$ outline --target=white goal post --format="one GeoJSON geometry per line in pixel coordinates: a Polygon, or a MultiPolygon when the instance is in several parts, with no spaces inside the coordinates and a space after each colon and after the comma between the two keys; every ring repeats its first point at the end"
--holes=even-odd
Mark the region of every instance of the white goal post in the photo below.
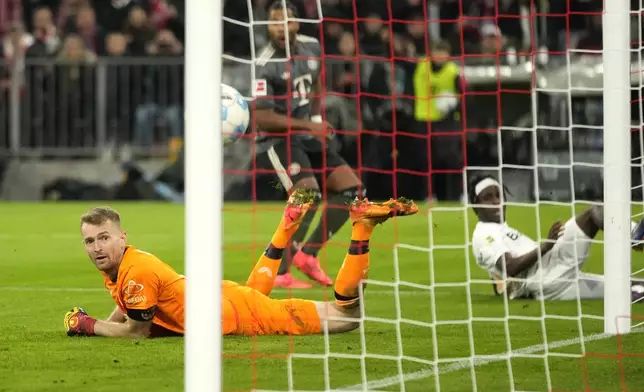
{"type": "Polygon", "coordinates": [[[603,96],[604,116],[603,121],[604,163],[604,274],[605,278],[604,329],[607,334],[629,333],[631,324],[631,291],[630,287],[631,265],[630,237],[631,195],[631,120],[630,97],[631,88],[630,11],[630,0],[611,0],[604,2],[603,27],[603,96]]]}
{"type": "MultiPolygon", "coordinates": [[[[393,377],[385,375],[375,380],[363,371],[360,382],[346,388],[362,390],[401,385],[416,380],[435,378],[436,390],[440,390],[439,374],[474,369],[486,361],[507,361],[509,374],[513,374],[512,358],[543,359],[545,378],[550,386],[550,358],[569,358],[572,354],[549,351],[554,348],[572,345],[571,340],[550,341],[545,331],[546,321],[554,319],[578,322],[578,339],[582,344],[578,357],[587,353],[582,342],[590,335],[581,326],[586,316],[581,307],[575,316],[560,316],[543,311],[539,316],[510,315],[508,301],[502,303],[506,314],[493,316],[473,316],[471,288],[489,284],[488,280],[478,280],[469,274],[475,267],[471,254],[467,218],[470,206],[466,203],[456,207],[436,207],[429,216],[429,246],[395,243],[392,259],[395,271],[395,281],[370,281],[365,300],[371,292],[382,294],[390,290],[400,313],[401,288],[410,296],[416,295],[423,300],[431,299],[431,309],[436,312],[437,290],[464,288],[469,309],[466,319],[442,319],[434,313],[429,321],[403,319],[399,313],[388,319],[365,315],[364,321],[396,326],[397,332],[393,335],[401,354],[395,355],[372,354],[368,349],[365,328],[356,333],[360,354],[334,351],[325,335],[325,353],[290,353],[287,360],[289,389],[293,389],[294,362],[303,359],[323,360],[326,390],[330,387],[329,358],[352,359],[364,363],[367,358],[389,361],[399,367],[399,374],[393,377]],[[407,323],[433,331],[433,342],[437,342],[436,328],[466,325],[470,354],[441,355],[435,345],[431,359],[403,355],[401,325],[407,323]],[[435,243],[432,221],[440,212],[462,214],[466,232],[464,241],[458,244],[442,245],[435,243]],[[474,349],[477,344],[472,325],[481,322],[495,322],[503,326],[507,336],[503,351],[489,355],[482,355],[474,349]],[[434,259],[441,251],[465,250],[463,281],[434,283],[434,259]],[[517,321],[540,321],[543,325],[543,344],[513,348],[509,323],[517,321]],[[399,251],[417,259],[428,258],[432,281],[423,285],[402,279],[398,268],[405,268],[404,263],[398,264],[399,251]],[[405,373],[402,367],[402,360],[415,361],[429,368],[405,373]]],[[[271,23],[256,19],[249,11],[249,22],[235,21],[238,25],[248,26],[251,45],[251,59],[238,59],[222,53],[222,13],[223,1],[192,0],[187,3],[186,94],[186,274],[188,279],[186,319],[185,391],[221,391],[223,375],[220,308],[222,271],[222,222],[223,196],[221,192],[223,151],[220,128],[220,84],[222,80],[222,58],[236,62],[253,80],[256,55],[253,28],[271,23]],[[204,45],[204,37],[218,37],[211,45],[204,45]]],[[[603,83],[601,87],[582,87],[569,85],[564,93],[570,101],[574,90],[593,90],[597,97],[603,96],[603,162],[593,167],[603,166],[604,244],[604,262],[605,296],[603,313],[588,316],[603,323],[604,336],[631,332],[631,252],[630,245],[631,213],[631,91],[630,0],[605,0],[604,4],[602,64],[594,69],[601,69],[603,83]]],[[[570,162],[549,167],[568,170],[572,174],[574,167],[592,164],[575,161],[570,142],[570,162]]],[[[533,170],[535,183],[540,164],[536,162],[520,169],[533,170]]],[[[535,117],[534,127],[524,126],[521,132],[537,132],[538,121],[535,117]]],[[[571,137],[576,128],[571,116],[567,131],[571,137]]],[[[538,199],[532,205],[539,221],[539,205],[543,203],[538,199]]],[[[498,171],[510,167],[500,156],[498,171]]],[[[571,53],[584,51],[567,49],[569,73],[571,53]]],[[[572,205],[577,202],[573,188],[572,201],[560,204],[572,205]]],[[[537,162],[539,153],[535,142],[533,155],[537,162]]],[[[321,20],[302,19],[303,23],[321,20]]],[[[317,0],[318,12],[322,8],[317,0]]],[[[536,95],[537,87],[530,92],[536,95]]]]}
{"type": "Polygon", "coordinates": [[[222,76],[222,2],[210,0],[191,0],[186,3],[186,41],[185,98],[186,102],[185,147],[186,208],[185,213],[185,269],[187,278],[185,328],[185,390],[190,392],[222,390],[221,356],[222,352],[221,313],[222,248],[223,168],[223,145],[221,129],[221,106],[220,85],[222,76]]]}

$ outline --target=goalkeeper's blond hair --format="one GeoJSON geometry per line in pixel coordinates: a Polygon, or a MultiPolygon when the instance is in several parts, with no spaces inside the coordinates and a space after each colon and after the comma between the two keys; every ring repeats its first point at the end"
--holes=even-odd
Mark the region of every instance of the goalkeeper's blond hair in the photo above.
{"type": "Polygon", "coordinates": [[[112,222],[119,227],[121,222],[120,214],[115,210],[109,207],[96,207],[91,209],[81,216],[80,221],[80,225],[87,224],[97,226],[102,224],[108,221],[112,222]]]}

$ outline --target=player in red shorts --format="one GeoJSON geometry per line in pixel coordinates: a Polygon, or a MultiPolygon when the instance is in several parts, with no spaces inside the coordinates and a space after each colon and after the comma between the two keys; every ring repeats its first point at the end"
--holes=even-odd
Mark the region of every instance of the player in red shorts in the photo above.
{"type": "MultiPolygon", "coordinates": [[[[249,336],[286,334],[297,335],[322,333],[325,324],[330,333],[348,332],[358,327],[359,323],[349,319],[360,317],[359,302],[359,284],[367,277],[369,266],[369,241],[375,226],[395,216],[414,215],[419,209],[413,202],[401,199],[378,203],[370,202],[366,199],[354,201],[350,207],[350,217],[353,223],[350,246],[334,285],[335,301],[321,302],[302,299],[274,299],[269,297],[285,247],[313,202],[313,194],[296,190],[290,197],[280,222],[269,245],[258,261],[245,285],[229,281],[222,281],[222,325],[224,334],[249,336]]],[[[124,337],[180,336],[184,333],[184,304],[185,278],[172,270],[169,266],[150,254],[125,245],[125,234],[120,227],[120,218],[112,209],[96,209],[83,218],[81,227],[89,257],[103,273],[105,284],[118,306],[108,320],[101,321],[91,317],[80,308],[74,308],[64,316],[64,325],[68,335],[94,335],[124,337]],[[113,218],[104,219],[107,214],[113,218]]]]}

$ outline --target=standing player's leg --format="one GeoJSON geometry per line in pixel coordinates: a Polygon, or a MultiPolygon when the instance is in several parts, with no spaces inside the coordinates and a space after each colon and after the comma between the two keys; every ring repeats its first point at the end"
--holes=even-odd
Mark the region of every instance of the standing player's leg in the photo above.
{"type": "Polygon", "coordinates": [[[278,268],[283,256],[284,250],[293,234],[297,231],[313,202],[314,198],[314,194],[310,191],[296,190],[290,196],[279,224],[272,238],[270,243],[256,264],[245,285],[253,288],[265,295],[269,295],[274,285],[274,281],[277,275],[278,268]]]}
{"type": "MultiPolygon", "coordinates": [[[[349,217],[349,205],[355,199],[364,197],[365,191],[360,180],[355,174],[352,169],[340,155],[333,151],[327,149],[326,153],[325,166],[331,170],[326,181],[326,187],[329,195],[325,209],[318,225],[301,249],[294,257],[293,261],[303,272],[323,285],[331,286],[332,282],[328,277],[319,267],[318,253],[327,242],[345,223],[349,217]]],[[[320,155],[319,162],[312,162],[322,167],[323,162],[320,155]]]]}
{"type": "Polygon", "coordinates": [[[311,206],[302,220],[297,231],[293,234],[291,240],[287,246],[281,261],[274,283],[276,287],[295,288],[310,288],[311,284],[296,280],[290,272],[291,260],[289,253],[298,251],[292,249],[302,242],[315,215],[321,196],[318,183],[311,168],[311,163],[307,154],[297,142],[283,141],[272,146],[266,153],[271,166],[275,171],[284,190],[289,193],[296,189],[305,190],[314,197],[311,206]]]}

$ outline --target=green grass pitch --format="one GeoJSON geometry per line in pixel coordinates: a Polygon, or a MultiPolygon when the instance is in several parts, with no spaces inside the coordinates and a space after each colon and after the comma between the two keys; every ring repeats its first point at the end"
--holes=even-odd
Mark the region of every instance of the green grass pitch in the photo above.
{"type": "MultiPolygon", "coordinates": [[[[366,288],[364,329],[343,335],[296,337],[224,337],[223,381],[226,392],[255,389],[288,390],[290,380],[294,390],[324,390],[359,385],[365,377],[369,390],[400,391],[472,391],[475,384],[479,391],[545,391],[549,380],[554,391],[644,391],[644,359],[633,355],[617,359],[618,340],[595,335],[602,331],[602,321],[591,318],[567,320],[559,316],[578,316],[579,310],[577,302],[547,303],[543,308],[538,302],[518,301],[509,304],[509,322],[480,319],[505,317],[503,300],[493,296],[490,283],[467,285],[466,250],[450,247],[464,244],[475,223],[471,211],[466,234],[463,211],[433,211],[429,220],[426,208],[417,216],[393,220],[376,229],[372,242],[370,278],[391,284],[397,278],[393,245],[399,243],[418,247],[397,249],[398,279],[421,286],[401,287],[397,297],[392,286],[371,284],[366,288]],[[437,283],[455,283],[452,287],[437,285],[432,293],[421,287],[430,284],[432,278],[437,283]],[[511,358],[484,357],[508,352],[508,338],[515,355],[511,358]],[[544,362],[544,334],[553,346],[547,350],[552,354],[544,362]],[[435,246],[448,246],[428,252],[431,225],[435,246]],[[599,354],[582,359],[575,357],[583,348],[588,352],[599,354]],[[313,355],[291,357],[289,379],[288,353],[313,355]],[[429,363],[438,357],[442,361],[436,369],[429,363]],[[580,326],[583,335],[593,340],[580,343],[580,326]],[[479,357],[472,366],[469,360],[474,353],[479,357]],[[548,316],[543,323],[540,317],[545,310],[548,316]],[[471,315],[468,299],[468,289],[471,293],[471,315]],[[533,319],[516,320],[517,315],[533,319]],[[471,316],[478,320],[468,324],[471,316]]],[[[180,391],[183,387],[183,339],[140,340],[66,337],[63,330],[63,314],[74,305],[82,306],[94,317],[105,318],[115,306],[102,286],[102,279],[84,254],[78,230],[78,216],[88,208],[88,204],[1,204],[0,237],[0,392],[37,391],[180,391]]],[[[282,206],[273,204],[227,204],[224,218],[225,238],[224,278],[244,282],[275,228],[282,206]]],[[[184,228],[183,207],[175,205],[146,203],[138,204],[113,204],[122,214],[131,244],[153,253],[182,272],[184,268],[184,228]]],[[[335,277],[348,243],[349,229],[347,224],[320,256],[323,266],[335,277]]],[[[511,224],[532,237],[537,236],[535,208],[510,207],[508,211],[511,224]]],[[[544,205],[538,211],[543,236],[553,220],[570,218],[571,209],[544,205]]],[[[275,297],[295,296],[322,300],[332,298],[332,289],[319,289],[273,293],[275,297]]],[[[621,338],[625,353],[644,354],[642,335],[634,334],[621,338]]],[[[596,244],[584,269],[602,273],[603,248],[596,244]]],[[[582,303],[583,314],[599,317],[603,312],[602,300],[582,303]]],[[[487,279],[470,256],[471,278],[487,279]]],[[[642,268],[641,254],[634,257],[634,269],[642,268]]],[[[643,307],[634,306],[634,315],[644,315],[643,307]]]]}

